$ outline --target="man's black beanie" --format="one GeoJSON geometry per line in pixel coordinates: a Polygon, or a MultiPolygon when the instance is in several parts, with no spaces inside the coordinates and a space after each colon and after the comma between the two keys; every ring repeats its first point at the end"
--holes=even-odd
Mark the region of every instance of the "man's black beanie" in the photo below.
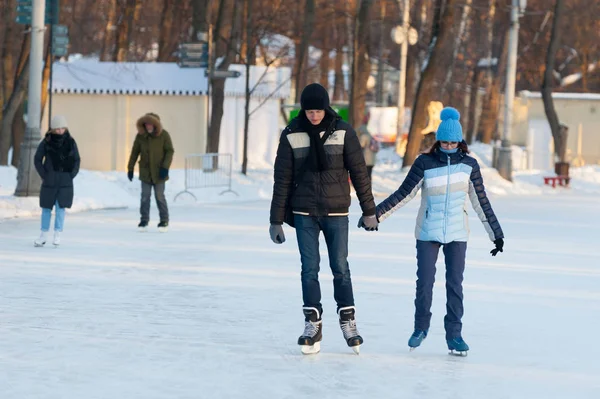
{"type": "Polygon", "coordinates": [[[307,110],[326,110],[329,108],[330,104],[329,96],[327,90],[321,85],[317,83],[313,83],[306,86],[303,90],[300,98],[301,108],[306,111],[307,110]]]}

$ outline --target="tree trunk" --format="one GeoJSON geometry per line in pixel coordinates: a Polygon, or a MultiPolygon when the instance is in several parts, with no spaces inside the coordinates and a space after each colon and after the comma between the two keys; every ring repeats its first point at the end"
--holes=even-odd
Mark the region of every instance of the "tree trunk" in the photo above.
{"type": "Polygon", "coordinates": [[[344,59],[343,44],[341,30],[337,23],[334,27],[334,31],[336,36],[336,52],[334,62],[334,66],[335,74],[333,92],[333,101],[343,101],[345,96],[344,95],[345,91],[344,76],[343,67],[344,59]]]}
{"type": "Polygon", "coordinates": [[[139,18],[141,7],[141,0],[127,0],[125,8],[119,20],[117,38],[118,42],[115,55],[112,60],[118,62],[123,62],[127,61],[129,52],[132,31],[135,24],[139,18]]]}
{"type": "Polygon", "coordinates": [[[353,126],[358,127],[361,123],[364,115],[367,89],[367,82],[370,75],[371,67],[368,51],[368,47],[370,39],[370,32],[369,19],[374,0],[361,0],[356,19],[353,46],[352,72],[350,90],[349,117],[349,123],[353,126]]]}
{"type": "Polygon", "coordinates": [[[329,89],[329,79],[330,59],[329,55],[330,53],[329,42],[328,38],[329,38],[331,32],[328,28],[329,25],[325,25],[324,29],[323,44],[323,48],[321,49],[320,66],[320,84],[327,89],[329,89]]]}
{"type": "Polygon", "coordinates": [[[165,0],[161,16],[160,29],[158,52],[158,62],[167,62],[172,60],[171,48],[170,44],[171,40],[174,16],[175,3],[173,1],[165,0]]]}
{"type": "MultiPolygon", "coordinates": [[[[427,114],[427,106],[434,96],[434,93],[439,89],[435,84],[435,78],[440,69],[445,68],[443,61],[443,53],[446,51],[453,51],[454,44],[452,31],[455,9],[455,4],[456,0],[447,0],[441,19],[436,18],[434,21],[434,26],[432,38],[430,45],[431,48],[427,65],[422,74],[417,90],[415,104],[412,111],[412,116],[406,152],[403,161],[403,166],[411,166],[418,155],[423,136],[421,130],[426,126],[427,114]]],[[[438,0],[438,10],[441,9],[442,0],[438,0]]]]}
{"type": "Polygon", "coordinates": [[[3,62],[0,66],[0,83],[1,87],[0,94],[0,113],[6,101],[8,101],[13,89],[13,83],[15,78],[14,71],[14,61],[11,43],[14,41],[14,25],[13,21],[15,1],[9,0],[4,8],[5,11],[3,21],[4,28],[3,43],[0,42],[0,62],[3,62]]]}
{"type": "Polygon", "coordinates": [[[305,7],[302,34],[300,42],[296,49],[295,69],[294,74],[295,79],[296,103],[299,103],[303,82],[305,81],[306,71],[304,67],[306,55],[308,48],[314,25],[315,15],[315,0],[306,0],[305,7]]]}
{"type": "Polygon", "coordinates": [[[549,123],[554,141],[555,153],[559,162],[566,162],[566,137],[567,129],[562,129],[554,105],[552,97],[553,79],[553,74],[556,55],[557,51],[560,46],[561,34],[560,22],[563,12],[564,4],[563,0],[556,0],[554,12],[554,18],[548,50],[546,59],[544,76],[541,89],[545,112],[549,123]]]}
{"type": "Polygon", "coordinates": [[[3,111],[2,123],[0,133],[0,165],[8,165],[8,152],[10,148],[12,135],[12,123],[19,108],[23,102],[26,94],[29,78],[29,55],[27,59],[15,86],[11,96],[3,111]]]}
{"type": "Polygon", "coordinates": [[[492,141],[497,130],[500,110],[500,104],[502,89],[505,80],[508,52],[509,31],[504,33],[505,39],[501,42],[500,52],[498,55],[498,62],[495,75],[485,97],[480,120],[479,129],[480,133],[478,137],[481,142],[488,144],[492,141]]]}
{"type": "Polygon", "coordinates": [[[248,156],[247,156],[250,113],[249,109],[251,100],[250,81],[250,74],[251,66],[254,56],[255,43],[253,43],[253,37],[252,33],[253,29],[252,12],[253,3],[252,0],[245,0],[246,10],[245,9],[246,19],[245,17],[246,39],[245,82],[245,97],[244,120],[244,130],[243,153],[242,172],[245,176],[247,172],[248,156]]]}
{"type": "Polygon", "coordinates": [[[476,66],[473,71],[473,75],[470,90],[469,108],[468,115],[468,123],[466,131],[466,141],[469,145],[472,144],[475,131],[475,123],[477,107],[477,102],[480,83],[481,77],[481,72],[480,68],[476,66]]]}
{"type": "MultiPolygon", "coordinates": [[[[219,149],[221,123],[224,110],[224,97],[225,79],[211,79],[211,101],[212,109],[210,117],[210,123],[207,141],[207,153],[218,153],[219,149]]],[[[235,58],[239,39],[240,14],[240,10],[243,6],[240,0],[234,0],[232,11],[232,17],[230,34],[223,59],[219,65],[218,70],[227,70],[235,58]]],[[[223,21],[227,0],[220,0],[219,8],[215,30],[213,36],[214,41],[213,46],[217,43],[216,38],[221,38],[223,26],[223,21]]]]}
{"type": "Polygon", "coordinates": [[[192,0],[192,33],[191,42],[199,42],[199,33],[208,34],[210,21],[209,20],[209,12],[210,14],[209,4],[210,4],[209,0],[192,0]]]}
{"type": "Polygon", "coordinates": [[[445,80],[442,86],[442,90],[450,93],[450,97],[452,97],[453,87],[449,87],[449,85],[453,75],[456,59],[458,55],[458,52],[462,44],[466,39],[465,37],[467,29],[467,25],[469,17],[470,12],[472,7],[472,0],[465,0],[462,6],[463,10],[458,31],[455,38],[454,49],[452,56],[451,62],[446,74],[445,80]]]}
{"type": "Polygon", "coordinates": [[[48,41],[45,60],[44,66],[42,74],[42,82],[41,105],[41,109],[42,111],[40,117],[41,118],[40,123],[41,128],[43,129],[42,122],[43,121],[44,109],[48,100],[49,94],[50,67],[54,59],[51,52],[51,45],[50,41],[48,41]]]}
{"type": "Polygon", "coordinates": [[[117,22],[117,0],[109,0],[109,6],[106,25],[102,42],[102,47],[101,52],[100,61],[109,61],[111,58],[111,56],[114,52],[114,45],[116,41],[115,35],[117,28],[116,24],[117,22]]]}
{"type": "Polygon", "coordinates": [[[26,124],[24,118],[25,108],[25,104],[23,100],[22,103],[18,109],[14,117],[12,124],[12,150],[13,148],[12,156],[11,165],[18,168],[20,159],[20,153],[21,147],[25,134],[26,124]]]}

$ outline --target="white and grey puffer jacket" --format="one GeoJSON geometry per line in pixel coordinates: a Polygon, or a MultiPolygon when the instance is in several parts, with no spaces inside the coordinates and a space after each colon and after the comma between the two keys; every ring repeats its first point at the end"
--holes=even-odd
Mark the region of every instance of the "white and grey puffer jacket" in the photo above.
{"type": "Polygon", "coordinates": [[[421,206],[418,213],[415,234],[417,240],[438,242],[444,244],[456,241],[467,241],[469,234],[468,217],[466,207],[466,202],[470,201],[479,218],[482,222],[492,241],[504,237],[502,230],[485,192],[483,181],[477,161],[460,150],[452,154],[446,154],[438,149],[430,154],[422,154],[415,161],[403,183],[398,190],[377,206],[377,216],[380,223],[411,200],[421,188],[422,192],[421,206]]]}

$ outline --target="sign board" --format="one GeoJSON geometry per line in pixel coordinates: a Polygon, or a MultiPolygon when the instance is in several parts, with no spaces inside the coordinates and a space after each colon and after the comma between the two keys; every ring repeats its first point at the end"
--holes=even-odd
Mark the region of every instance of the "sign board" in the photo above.
{"type": "MultiPolygon", "coordinates": [[[[17,0],[17,8],[16,23],[26,25],[31,25],[32,21],[32,13],[33,9],[32,0],[17,0]]],[[[58,24],[59,20],[60,4],[60,0],[46,0],[45,5],[45,12],[44,23],[53,25],[54,24],[58,24]]]]}
{"type": "Polygon", "coordinates": [[[209,47],[208,43],[184,43],[179,45],[178,50],[179,61],[178,63],[180,67],[199,68],[207,68],[209,63],[209,47]]]}
{"type": "MultiPolygon", "coordinates": [[[[241,76],[241,74],[239,71],[227,70],[213,70],[211,78],[216,79],[237,78],[241,76]]],[[[209,70],[205,70],[205,76],[209,76],[210,75],[210,71],[209,70]]]]}

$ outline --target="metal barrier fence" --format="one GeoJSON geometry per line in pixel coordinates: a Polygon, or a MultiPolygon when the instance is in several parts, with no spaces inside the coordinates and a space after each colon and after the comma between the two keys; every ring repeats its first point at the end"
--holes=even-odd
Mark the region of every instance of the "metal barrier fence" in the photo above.
{"type": "Polygon", "coordinates": [[[174,202],[182,194],[186,193],[191,195],[196,200],[196,196],[188,190],[214,187],[227,187],[227,189],[221,192],[220,195],[229,192],[233,192],[236,196],[240,196],[231,188],[232,182],[232,154],[225,154],[210,153],[206,154],[188,154],[185,158],[185,189],[174,197],[174,202]]]}

